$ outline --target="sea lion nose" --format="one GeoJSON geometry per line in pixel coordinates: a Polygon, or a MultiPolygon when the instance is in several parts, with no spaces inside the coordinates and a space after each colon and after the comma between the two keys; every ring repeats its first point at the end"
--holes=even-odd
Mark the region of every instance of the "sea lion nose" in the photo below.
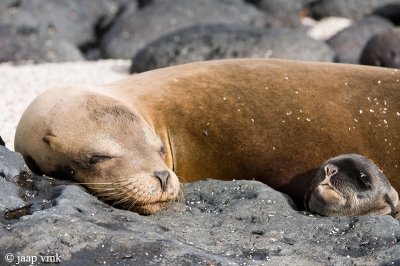
{"type": "Polygon", "coordinates": [[[154,171],[154,176],[158,178],[159,179],[161,184],[161,188],[163,192],[166,190],[167,181],[170,174],[169,171],[165,170],[163,171],[154,171]]]}
{"type": "Polygon", "coordinates": [[[325,173],[326,177],[330,178],[331,177],[337,173],[338,171],[338,167],[332,164],[327,164],[325,167],[325,173]]]}

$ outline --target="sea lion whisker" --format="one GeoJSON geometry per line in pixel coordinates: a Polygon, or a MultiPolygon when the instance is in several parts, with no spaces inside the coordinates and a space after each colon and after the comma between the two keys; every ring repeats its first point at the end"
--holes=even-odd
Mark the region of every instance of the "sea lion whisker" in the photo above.
{"type": "Polygon", "coordinates": [[[112,183],[115,184],[119,184],[123,183],[127,181],[131,181],[130,178],[126,178],[128,179],[119,180],[112,183]]]}
{"type": "Polygon", "coordinates": [[[131,183],[128,183],[124,185],[120,184],[122,185],[118,184],[119,185],[114,188],[116,189],[120,189],[124,188],[133,184],[133,182],[129,182],[131,183]]]}
{"type": "Polygon", "coordinates": [[[106,195],[110,197],[117,197],[122,196],[126,194],[126,192],[122,191],[115,191],[114,193],[112,192],[107,193],[106,195]]]}
{"type": "Polygon", "coordinates": [[[85,185],[111,185],[114,183],[108,182],[107,183],[101,182],[97,182],[99,183],[93,182],[89,182],[91,183],[76,183],[74,184],[85,185]]]}
{"type": "Polygon", "coordinates": [[[112,206],[118,205],[127,201],[128,201],[128,200],[130,197],[130,195],[126,196],[126,197],[119,200],[113,203],[112,206]]]}
{"type": "Polygon", "coordinates": [[[131,208],[134,207],[137,202],[137,199],[135,199],[130,206],[129,205],[128,211],[131,211],[131,208]]]}

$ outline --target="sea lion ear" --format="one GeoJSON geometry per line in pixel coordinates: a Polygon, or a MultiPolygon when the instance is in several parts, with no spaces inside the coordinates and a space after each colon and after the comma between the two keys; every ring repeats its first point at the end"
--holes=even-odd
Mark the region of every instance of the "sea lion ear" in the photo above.
{"type": "Polygon", "coordinates": [[[50,134],[46,134],[42,139],[43,142],[49,145],[51,149],[57,151],[61,150],[61,144],[58,140],[58,137],[54,135],[50,134]]]}

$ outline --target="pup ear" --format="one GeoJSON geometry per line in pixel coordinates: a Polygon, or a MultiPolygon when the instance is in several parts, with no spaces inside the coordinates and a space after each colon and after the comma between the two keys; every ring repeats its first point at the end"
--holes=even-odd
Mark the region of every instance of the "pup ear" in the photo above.
{"type": "Polygon", "coordinates": [[[61,151],[62,149],[61,143],[60,142],[57,136],[56,136],[52,134],[46,134],[42,139],[43,142],[49,145],[52,150],[57,151],[61,151]]]}

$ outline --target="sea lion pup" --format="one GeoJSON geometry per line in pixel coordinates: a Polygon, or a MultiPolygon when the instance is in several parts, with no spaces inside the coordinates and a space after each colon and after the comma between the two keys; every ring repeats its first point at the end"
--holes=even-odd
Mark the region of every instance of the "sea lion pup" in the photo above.
{"type": "Polygon", "coordinates": [[[400,218],[399,211],[399,199],[398,194],[395,189],[391,186],[388,180],[378,166],[368,159],[358,154],[346,154],[334,157],[324,162],[318,170],[306,196],[305,201],[308,210],[327,216],[343,215],[348,216],[353,216],[371,214],[389,214],[398,219],[400,218]]]}
{"type": "Polygon", "coordinates": [[[395,188],[399,190],[400,162],[400,73],[393,69],[362,66],[282,60],[252,59],[236,59],[194,63],[150,71],[101,87],[66,87],[43,92],[24,112],[17,129],[15,139],[15,149],[21,153],[32,168],[51,176],[69,178],[85,184],[101,198],[113,200],[124,208],[146,213],[157,211],[167,202],[175,200],[179,193],[179,182],[191,182],[207,178],[226,180],[239,179],[255,179],[289,195],[301,206],[312,179],[322,160],[339,154],[358,153],[378,161],[395,188]]]}

